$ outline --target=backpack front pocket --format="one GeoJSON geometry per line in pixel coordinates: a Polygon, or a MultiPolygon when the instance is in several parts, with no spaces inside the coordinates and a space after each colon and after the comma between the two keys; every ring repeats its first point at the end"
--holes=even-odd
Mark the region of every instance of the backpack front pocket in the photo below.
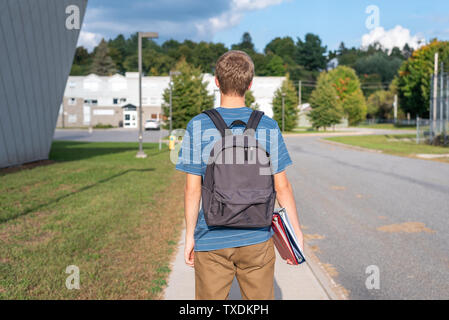
{"type": "Polygon", "coordinates": [[[267,214],[274,206],[275,193],[271,189],[249,190],[214,190],[207,213],[205,212],[207,218],[206,220],[209,226],[223,226],[241,228],[252,228],[265,227],[271,225],[271,215],[267,214]]]}

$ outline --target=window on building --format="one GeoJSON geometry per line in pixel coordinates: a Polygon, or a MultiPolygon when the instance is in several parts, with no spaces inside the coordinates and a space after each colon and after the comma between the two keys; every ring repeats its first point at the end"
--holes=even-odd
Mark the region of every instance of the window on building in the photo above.
{"type": "Polygon", "coordinates": [[[76,103],[76,99],[74,98],[69,98],[68,100],[68,104],[71,105],[75,105],[76,103]]]}
{"type": "Polygon", "coordinates": [[[113,98],[113,104],[116,105],[118,104],[119,99],[117,98],[113,98]]]}
{"type": "Polygon", "coordinates": [[[126,103],[127,99],[125,98],[120,98],[120,103],[126,103]]]}
{"type": "Polygon", "coordinates": [[[84,102],[84,104],[91,105],[98,105],[98,100],[96,99],[85,99],[84,102]]]}

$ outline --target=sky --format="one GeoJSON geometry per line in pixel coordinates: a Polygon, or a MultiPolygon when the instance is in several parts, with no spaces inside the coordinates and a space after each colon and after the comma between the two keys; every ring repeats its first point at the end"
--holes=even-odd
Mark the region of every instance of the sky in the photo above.
{"type": "Polygon", "coordinates": [[[257,51],[262,52],[268,42],[277,37],[291,36],[295,41],[299,36],[302,40],[305,34],[310,33],[318,34],[329,50],[336,50],[342,41],[349,47],[366,46],[377,41],[387,49],[407,43],[416,48],[434,38],[449,40],[449,0],[376,0],[313,0],[156,0],[89,0],[78,44],[87,47],[90,51],[102,38],[109,39],[121,34],[127,36],[137,31],[159,32],[158,44],[168,39],[222,42],[228,47],[240,41],[243,32],[250,32],[257,51]]]}

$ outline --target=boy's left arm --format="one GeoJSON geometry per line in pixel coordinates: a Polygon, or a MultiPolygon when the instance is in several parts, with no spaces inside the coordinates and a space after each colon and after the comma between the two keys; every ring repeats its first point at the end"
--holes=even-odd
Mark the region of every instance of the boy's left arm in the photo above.
{"type": "MultiPolygon", "coordinates": [[[[292,187],[288,179],[285,171],[283,171],[274,175],[274,180],[275,188],[277,195],[277,199],[281,207],[285,208],[295,233],[300,243],[301,249],[304,249],[304,245],[303,234],[301,229],[297,212],[296,204],[293,193],[292,187]]],[[[287,260],[288,264],[292,264],[291,261],[287,260]]]]}

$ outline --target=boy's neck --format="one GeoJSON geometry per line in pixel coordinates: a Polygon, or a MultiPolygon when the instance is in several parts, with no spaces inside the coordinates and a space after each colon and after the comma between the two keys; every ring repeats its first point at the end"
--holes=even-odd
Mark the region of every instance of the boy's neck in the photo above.
{"type": "Polygon", "coordinates": [[[245,102],[245,97],[235,96],[231,96],[221,93],[221,100],[220,107],[225,108],[239,108],[246,107],[245,102]]]}

